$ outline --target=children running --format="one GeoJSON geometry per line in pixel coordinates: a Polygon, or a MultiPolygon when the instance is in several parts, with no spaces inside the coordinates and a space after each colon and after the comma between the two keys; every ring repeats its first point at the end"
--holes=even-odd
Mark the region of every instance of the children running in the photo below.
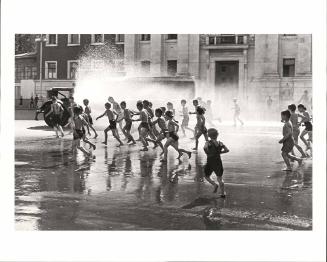
{"type": "Polygon", "coordinates": [[[198,146],[199,138],[200,138],[202,134],[207,142],[208,141],[207,130],[207,129],[205,125],[205,116],[204,118],[205,109],[199,106],[196,108],[197,116],[196,114],[197,121],[195,129],[196,130],[195,139],[195,148],[192,149],[196,151],[198,150],[198,146]]]}
{"type": "Polygon", "coordinates": [[[240,118],[240,114],[241,110],[236,98],[233,99],[234,107],[232,108],[234,111],[234,117],[233,115],[234,124],[235,128],[237,125],[237,121],[239,121],[243,127],[244,123],[240,118]]]}
{"type": "Polygon", "coordinates": [[[224,187],[224,182],[222,178],[224,170],[220,154],[224,154],[229,152],[229,149],[221,142],[217,140],[219,133],[215,128],[208,128],[208,135],[211,139],[205,143],[204,150],[207,155],[207,162],[204,169],[205,178],[210,184],[214,186],[214,190],[213,193],[216,193],[220,187],[220,197],[225,198],[226,195],[224,187]],[[218,186],[210,177],[213,171],[217,177],[218,186]]]}
{"type": "Polygon", "coordinates": [[[189,112],[187,107],[186,106],[186,100],[182,99],[184,100],[181,100],[182,110],[182,114],[181,116],[183,117],[181,125],[181,127],[184,137],[186,136],[185,131],[186,130],[191,130],[189,131],[193,132],[193,138],[195,135],[195,131],[192,129],[188,127],[189,121],[189,112]]]}
{"type": "Polygon", "coordinates": [[[61,136],[64,137],[63,129],[62,128],[60,124],[61,122],[61,117],[64,110],[61,104],[59,103],[58,102],[56,97],[54,95],[52,98],[52,102],[50,110],[45,116],[45,118],[52,113],[52,121],[54,130],[56,134],[56,137],[59,138],[58,133],[58,129],[61,133],[61,136]]]}
{"type": "Polygon", "coordinates": [[[119,147],[124,144],[120,140],[116,125],[117,122],[114,116],[115,113],[117,116],[117,113],[110,110],[111,106],[111,104],[109,103],[105,103],[105,107],[106,111],[101,115],[96,118],[97,121],[100,117],[101,118],[106,115],[107,116],[109,121],[109,126],[104,130],[105,138],[105,142],[104,140],[103,144],[107,145],[108,136],[108,132],[111,130],[114,137],[119,143],[120,144],[116,147],[119,147]]]}
{"type": "Polygon", "coordinates": [[[290,121],[291,114],[290,111],[286,110],[281,112],[281,121],[284,122],[283,131],[283,138],[278,142],[282,144],[283,144],[281,151],[282,151],[282,156],[284,161],[286,165],[286,168],[281,171],[292,171],[292,169],[290,163],[290,159],[299,163],[299,167],[302,163],[302,159],[294,156],[290,154],[294,146],[293,130],[292,125],[290,121]]]}
{"type": "MultiPolygon", "coordinates": [[[[87,117],[87,121],[89,125],[89,126],[93,131],[95,135],[94,137],[95,139],[98,135],[96,131],[93,126],[93,120],[91,116],[91,109],[89,105],[89,100],[84,98],[83,103],[85,107],[84,111],[87,117]]],[[[91,135],[91,134],[88,129],[88,134],[91,135]]]]}
{"type": "Polygon", "coordinates": [[[95,151],[96,146],[85,138],[85,132],[84,125],[89,125],[81,115],[82,112],[80,107],[74,106],[73,111],[74,115],[72,125],[73,123],[73,145],[75,149],[79,149],[80,150],[88,157],[89,157],[93,154],[92,153],[87,151],[82,145],[81,147],[81,140],[82,138],[84,142],[89,144],[95,151]]]}
{"type": "MultiPolygon", "coordinates": [[[[298,115],[295,113],[296,109],[296,105],[294,104],[292,104],[288,106],[288,109],[291,113],[290,121],[292,125],[293,129],[294,147],[296,147],[301,154],[302,156],[302,158],[305,158],[307,156],[300,145],[298,143],[298,138],[300,134],[300,131],[298,121],[298,115]]],[[[292,149],[292,154],[295,155],[294,153],[294,149],[292,149]]]]}
{"type": "Polygon", "coordinates": [[[167,111],[165,114],[166,117],[168,121],[168,126],[167,124],[168,130],[168,135],[167,140],[164,146],[164,158],[160,161],[163,162],[167,162],[168,148],[170,146],[172,146],[179,154],[177,158],[177,159],[181,159],[180,158],[183,154],[184,153],[188,154],[188,157],[191,158],[191,152],[183,149],[180,149],[178,146],[178,140],[179,138],[177,134],[179,128],[178,124],[174,121],[173,120],[173,115],[172,111],[167,111]]]}
{"type": "Polygon", "coordinates": [[[302,123],[305,127],[300,136],[301,139],[306,146],[306,151],[310,149],[311,149],[310,143],[312,143],[312,124],[310,121],[310,116],[308,112],[305,110],[307,110],[305,106],[303,104],[299,104],[298,107],[299,112],[300,112],[299,116],[302,120],[300,122],[300,126],[302,123]],[[307,139],[305,139],[305,135],[307,135],[307,133],[309,138],[307,139]]]}
{"type": "Polygon", "coordinates": [[[146,137],[150,131],[149,120],[148,114],[146,109],[144,109],[143,104],[141,101],[138,101],[137,104],[137,108],[139,111],[140,118],[136,120],[132,120],[135,121],[141,121],[141,122],[138,128],[140,136],[140,139],[143,145],[143,149],[139,150],[142,151],[148,151],[148,142],[146,141],[146,137]]]}
{"type": "Polygon", "coordinates": [[[122,129],[122,131],[127,138],[128,138],[127,143],[132,142],[131,145],[135,145],[136,143],[132,135],[131,136],[132,121],[131,114],[130,110],[126,108],[126,102],[124,101],[123,100],[120,104],[120,106],[123,111],[123,117],[119,120],[117,121],[119,122],[123,120],[125,120],[125,125],[122,129]]]}

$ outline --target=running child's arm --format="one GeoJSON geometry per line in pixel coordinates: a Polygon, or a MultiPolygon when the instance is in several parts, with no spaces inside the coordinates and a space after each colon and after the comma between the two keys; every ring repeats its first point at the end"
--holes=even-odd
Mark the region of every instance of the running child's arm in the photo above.
{"type": "Polygon", "coordinates": [[[229,150],[225,145],[221,143],[222,149],[220,153],[220,154],[224,154],[229,152],[229,150]]]}
{"type": "Polygon", "coordinates": [[[97,121],[100,117],[101,118],[106,115],[107,111],[106,111],[101,115],[96,118],[97,121]]]}
{"type": "Polygon", "coordinates": [[[176,134],[178,132],[179,128],[179,126],[176,122],[172,121],[171,123],[176,126],[176,134]]]}

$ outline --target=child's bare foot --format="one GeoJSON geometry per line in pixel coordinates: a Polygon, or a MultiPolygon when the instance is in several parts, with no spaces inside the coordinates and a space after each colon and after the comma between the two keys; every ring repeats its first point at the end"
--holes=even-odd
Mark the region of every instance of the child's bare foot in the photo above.
{"type": "Polygon", "coordinates": [[[94,146],[93,144],[93,150],[97,149],[96,148],[95,144],[94,146]]]}
{"type": "Polygon", "coordinates": [[[59,138],[58,134],[57,136],[56,134],[56,138],[59,138]]]}
{"type": "Polygon", "coordinates": [[[107,145],[107,142],[102,142],[102,144],[107,145]]]}
{"type": "Polygon", "coordinates": [[[288,172],[292,171],[292,168],[291,167],[287,167],[281,170],[284,171],[288,172]]]}
{"type": "Polygon", "coordinates": [[[144,148],[139,151],[148,151],[148,149],[149,148],[145,147],[144,148]]]}
{"type": "Polygon", "coordinates": [[[130,144],[128,145],[136,145],[136,142],[134,141],[130,144]]]}

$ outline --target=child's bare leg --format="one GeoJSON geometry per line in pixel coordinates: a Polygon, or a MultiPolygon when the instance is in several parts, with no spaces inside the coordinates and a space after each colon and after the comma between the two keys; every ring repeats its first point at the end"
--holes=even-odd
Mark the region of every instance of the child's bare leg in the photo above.
{"type": "Polygon", "coordinates": [[[88,135],[91,135],[89,127],[89,125],[86,125],[88,135]]]}
{"type": "Polygon", "coordinates": [[[61,133],[62,138],[64,135],[64,133],[61,125],[58,125],[58,128],[61,133]]]}
{"type": "Polygon", "coordinates": [[[53,128],[56,134],[57,139],[59,137],[58,134],[58,130],[56,125],[55,124],[53,128]]]}
{"type": "Polygon", "coordinates": [[[289,152],[287,155],[288,158],[294,161],[300,162],[299,163],[299,164],[302,163],[303,160],[302,159],[290,154],[289,152]]]}
{"type": "Polygon", "coordinates": [[[205,134],[203,134],[206,141],[208,141],[208,136],[206,132],[205,134]]]}
{"type": "Polygon", "coordinates": [[[218,185],[209,177],[211,176],[204,176],[205,178],[211,185],[216,186],[218,185]]]}
{"type": "Polygon", "coordinates": [[[80,145],[80,140],[77,140],[76,143],[76,148],[80,150],[85,154],[88,156],[92,155],[88,152],[87,152],[85,148],[80,145]]]}
{"type": "Polygon", "coordinates": [[[225,195],[224,180],[223,182],[222,176],[218,176],[217,174],[217,181],[219,185],[221,194],[223,196],[225,195]]]}
{"type": "Polygon", "coordinates": [[[282,157],[287,167],[286,170],[291,170],[291,167],[289,159],[288,154],[284,152],[282,152],[282,157]]]}
{"type": "Polygon", "coordinates": [[[181,126],[181,129],[184,136],[186,135],[185,132],[185,127],[183,126],[181,126]]]}
{"type": "Polygon", "coordinates": [[[146,140],[146,135],[147,133],[144,128],[141,128],[140,133],[140,138],[144,148],[143,149],[142,151],[146,151],[148,150],[147,145],[148,147],[148,144],[146,140]]]}
{"type": "MultiPolygon", "coordinates": [[[[301,153],[302,157],[306,157],[306,155],[301,146],[296,143],[295,142],[294,147],[296,147],[299,152],[301,153]]],[[[295,155],[294,152],[293,148],[292,151],[292,155],[295,155]]]]}
{"type": "Polygon", "coordinates": [[[168,149],[168,148],[170,145],[169,141],[167,140],[164,146],[164,158],[161,160],[165,162],[167,161],[168,149]]]}
{"type": "Polygon", "coordinates": [[[127,130],[126,132],[129,138],[129,140],[133,142],[133,144],[137,144],[136,143],[133,137],[130,132],[130,130],[127,130]]]}
{"type": "Polygon", "coordinates": [[[195,148],[192,149],[194,150],[198,150],[198,147],[199,139],[202,134],[201,133],[199,134],[198,132],[195,138],[195,148]]]}
{"type": "Polygon", "coordinates": [[[90,127],[94,133],[95,134],[94,138],[96,138],[98,135],[95,129],[91,124],[90,127]]]}
{"type": "Polygon", "coordinates": [[[91,142],[85,137],[84,136],[83,141],[88,144],[92,147],[93,147],[93,150],[97,149],[96,148],[95,144],[94,144],[91,142]]]}
{"type": "Polygon", "coordinates": [[[104,130],[105,140],[103,143],[106,145],[107,145],[108,133],[110,130],[110,128],[108,127],[104,130]]]}
{"type": "Polygon", "coordinates": [[[113,135],[119,143],[119,146],[123,145],[123,144],[119,137],[118,130],[116,129],[111,131],[113,132],[112,133],[113,135]]]}

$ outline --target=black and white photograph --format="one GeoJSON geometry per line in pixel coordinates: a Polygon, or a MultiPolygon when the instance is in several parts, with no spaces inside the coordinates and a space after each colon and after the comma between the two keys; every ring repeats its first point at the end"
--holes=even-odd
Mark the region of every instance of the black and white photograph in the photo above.
{"type": "Polygon", "coordinates": [[[15,222],[17,230],[312,230],[312,140],[313,126],[312,103],[312,36],[300,34],[39,34],[15,34],[15,222]]]}
{"type": "Polygon", "coordinates": [[[0,165],[0,261],[60,262],[155,261],[297,261],[323,262],[326,256],[326,180],[327,30],[326,1],[322,0],[188,0],[92,0],[2,0],[1,5],[0,138],[1,142],[0,165]]]}

